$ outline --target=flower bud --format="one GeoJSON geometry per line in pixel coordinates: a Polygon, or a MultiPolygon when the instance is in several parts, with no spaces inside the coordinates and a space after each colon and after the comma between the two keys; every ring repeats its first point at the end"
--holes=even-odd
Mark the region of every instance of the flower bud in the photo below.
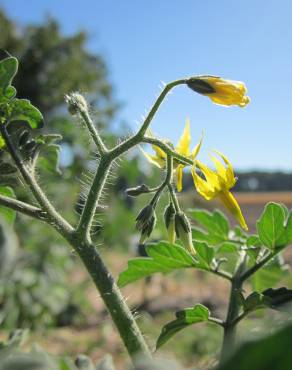
{"type": "Polygon", "coordinates": [[[164,219],[165,225],[167,229],[168,233],[168,240],[170,244],[174,244],[176,239],[175,228],[175,215],[176,213],[172,203],[170,203],[165,209],[164,215],[164,219]]]}
{"type": "Polygon", "coordinates": [[[200,94],[206,95],[204,94],[210,94],[215,93],[215,91],[214,87],[205,80],[197,77],[192,77],[187,80],[187,86],[192,90],[200,94]]]}
{"type": "Polygon", "coordinates": [[[141,210],[136,218],[136,228],[137,230],[141,231],[150,223],[153,216],[155,212],[153,206],[149,204],[146,206],[141,210]]]}
{"type": "Polygon", "coordinates": [[[148,193],[150,189],[149,188],[147,185],[143,184],[136,187],[127,189],[125,191],[128,196],[135,197],[145,193],[148,193]]]}
{"type": "Polygon", "coordinates": [[[149,221],[141,231],[141,236],[139,242],[139,244],[144,244],[145,240],[150,236],[156,224],[156,218],[155,211],[149,221]]]}
{"type": "Polygon", "coordinates": [[[87,102],[86,101],[84,97],[80,94],[76,92],[74,92],[67,95],[65,95],[65,100],[68,105],[68,109],[71,115],[75,115],[81,112],[87,112],[88,110],[87,102]]]}
{"type": "Polygon", "coordinates": [[[196,252],[193,245],[192,238],[191,226],[189,221],[185,214],[183,213],[177,213],[175,216],[175,230],[177,237],[181,240],[183,244],[192,255],[196,254],[196,252]]]}

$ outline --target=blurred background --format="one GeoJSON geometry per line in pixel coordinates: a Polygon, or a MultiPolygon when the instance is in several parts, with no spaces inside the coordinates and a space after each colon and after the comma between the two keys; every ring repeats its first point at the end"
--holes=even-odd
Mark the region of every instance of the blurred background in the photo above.
{"type": "MultiPolygon", "coordinates": [[[[292,62],[290,17],[292,6],[290,1],[248,0],[244,2],[185,1],[179,2],[157,1],[137,2],[130,0],[121,2],[84,0],[80,2],[50,0],[22,2],[16,0],[1,1],[0,6],[0,48],[19,58],[20,68],[14,83],[20,97],[30,99],[44,114],[46,131],[63,135],[59,159],[54,153],[50,164],[40,169],[39,180],[62,213],[74,224],[82,198],[79,193],[85,192],[90,182],[87,175],[94,166],[94,149],[89,147],[87,135],[76,120],[68,114],[64,102],[64,94],[76,90],[84,93],[90,103],[92,116],[108,144],[112,145],[136,130],[165,82],[192,75],[209,74],[246,82],[251,102],[245,109],[234,107],[227,108],[211,104],[208,98],[194,94],[184,87],[178,87],[168,97],[152,124],[153,133],[177,143],[186,119],[190,119],[194,147],[203,131],[205,135],[200,157],[209,163],[208,152],[215,148],[226,154],[233,164],[238,178],[235,191],[252,232],[265,203],[272,200],[284,203],[290,208],[292,204],[292,156],[291,141],[292,131],[290,106],[292,78],[291,69],[292,62]]],[[[59,237],[45,226],[18,215],[14,228],[1,227],[0,240],[0,309],[1,337],[5,337],[12,328],[30,328],[32,341],[37,340],[51,353],[74,354],[84,352],[97,359],[107,352],[113,354],[117,364],[122,364],[124,359],[123,348],[98,296],[79,261],[59,237]]],[[[128,154],[114,171],[105,199],[109,208],[100,211],[94,237],[115,276],[126,267],[126,261],[137,254],[138,235],[134,228],[135,215],[147,200],[127,197],[124,189],[143,183],[157,186],[160,172],[145,161],[138,149],[128,154]]],[[[162,324],[172,317],[174,310],[202,302],[223,317],[225,309],[226,284],[199,273],[193,275],[179,272],[168,278],[157,276],[151,281],[135,284],[125,289],[129,304],[144,311],[138,321],[153,344],[162,324]]],[[[206,365],[220,343],[220,331],[211,326],[204,330],[190,331],[177,337],[180,345],[167,344],[165,351],[171,351],[187,365],[195,360],[206,365]]],[[[195,193],[190,175],[186,172],[180,200],[186,207],[221,207],[216,203],[204,203],[195,193]]],[[[166,238],[164,227],[160,218],[152,240],[166,238]]],[[[161,216],[167,199],[163,199],[158,212],[161,216]]],[[[244,325],[252,327],[254,318],[244,325]]]]}

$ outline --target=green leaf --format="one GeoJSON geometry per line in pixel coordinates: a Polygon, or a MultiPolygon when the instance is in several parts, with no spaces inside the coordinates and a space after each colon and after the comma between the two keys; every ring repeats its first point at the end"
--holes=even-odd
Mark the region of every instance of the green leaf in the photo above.
{"type": "Polygon", "coordinates": [[[208,269],[211,267],[211,264],[214,258],[215,252],[214,248],[208,246],[206,243],[202,242],[196,242],[195,245],[195,249],[197,253],[197,255],[196,256],[199,261],[200,265],[201,268],[208,269]]]}
{"type": "Polygon", "coordinates": [[[50,144],[52,145],[47,145],[42,148],[41,149],[40,158],[39,156],[38,162],[38,166],[44,170],[52,173],[56,173],[61,174],[61,171],[59,167],[60,146],[55,144],[50,144]]]}
{"type": "Polygon", "coordinates": [[[17,72],[18,67],[18,63],[17,59],[13,57],[3,59],[0,63],[0,103],[6,102],[10,99],[14,97],[16,92],[15,90],[11,85],[13,79],[17,72]]]}
{"type": "Polygon", "coordinates": [[[8,119],[11,121],[24,121],[28,123],[33,129],[43,127],[43,117],[40,111],[29,102],[31,101],[24,99],[14,99],[9,105],[9,115],[8,119]]]}
{"type": "Polygon", "coordinates": [[[269,298],[264,296],[263,294],[256,292],[252,292],[244,301],[244,310],[247,311],[252,311],[269,306],[269,298]]]}
{"type": "Polygon", "coordinates": [[[160,242],[156,244],[151,244],[146,247],[148,258],[137,258],[128,261],[128,268],[120,274],[118,281],[118,285],[122,287],[137,280],[158,272],[167,273],[177,269],[195,267],[199,264],[183,247],[176,245],[171,245],[166,242],[160,242]]]}
{"type": "Polygon", "coordinates": [[[189,211],[193,219],[200,224],[200,226],[204,228],[205,234],[209,235],[207,240],[199,238],[205,235],[200,234],[200,229],[195,229],[194,238],[199,240],[206,241],[213,244],[218,244],[227,240],[228,239],[229,225],[228,221],[221,211],[216,210],[212,213],[205,210],[195,209],[189,211]]]}
{"type": "Polygon", "coordinates": [[[215,246],[222,243],[222,237],[217,235],[211,234],[208,233],[197,227],[192,226],[192,237],[195,242],[197,241],[204,242],[205,242],[211,245],[215,246]]]}
{"type": "Polygon", "coordinates": [[[287,240],[285,226],[285,211],[282,206],[276,203],[271,202],[266,205],[264,211],[261,216],[257,223],[257,229],[259,237],[263,244],[267,247],[273,250],[277,247],[282,247],[287,244],[287,240]]]}
{"type": "Polygon", "coordinates": [[[291,369],[292,357],[291,345],[292,329],[292,324],[266,337],[244,343],[237,351],[227,358],[216,370],[287,370],[291,369]]]}
{"type": "Polygon", "coordinates": [[[288,217],[287,223],[286,226],[286,231],[287,243],[292,243],[292,211],[291,211],[288,217]]]}
{"type": "Polygon", "coordinates": [[[257,291],[262,291],[266,289],[274,286],[282,280],[287,273],[287,267],[279,254],[272,259],[272,260],[259,270],[253,275],[251,280],[253,289],[257,291]]]}
{"type": "MultiPolygon", "coordinates": [[[[4,218],[9,225],[13,225],[14,222],[16,217],[16,212],[13,210],[12,209],[1,206],[0,207],[0,216],[4,218]]],[[[0,186],[0,194],[5,196],[10,197],[15,199],[15,194],[13,190],[9,187],[0,186]]]]}
{"type": "Polygon", "coordinates": [[[158,339],[156,343],[156,349],[158,349],[168,341],[172,337],[178,332],[187,327],[194,324],[201,322],[208,321],[210,316],[210,313],[208,308],[200,304],[196,304],[193,308],[189,308],[181,311],[176,312],[177,319],[168,323],[163,327],[158,339]]]}
{"type": "Polygon", "coordinates": [[[276,310],[287,310],[287,308],[289,312],[291,311],[291,307],[290,303],[292,302],[292,290],[286,288],[286,287],[283,287],[275,289],[270,288],[262,292],[263,296],[269,299],[269,307],[276,310]]]}
{"type": "Polygon", "coordinates": [[[224,242],[218,247],[217,252],[218,253],[237,253],[239,249],[238,250],[238,245],[234,243],[230,242],[224,242]]]}
{"type": "Polygon", "coordinates": [[[55,142],[61,140],[63,136],[56,134],[48,134],[46,135],[41,135],[36,139],[40,146],[40,155],[38,159],[38,166],[42,169],[49,172],[61,174],[61,171],[59,167],[60,146],[55,142]]]}

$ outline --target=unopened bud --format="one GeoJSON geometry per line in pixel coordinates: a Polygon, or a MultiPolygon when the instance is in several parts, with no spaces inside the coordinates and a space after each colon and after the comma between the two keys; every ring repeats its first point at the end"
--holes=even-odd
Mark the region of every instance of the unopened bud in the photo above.
{"type": "Polygon", "coordinates": [[[81,112],[87,112],[88,110],[88,108],[87,103],[85,99],[80,93],[74,92],[67,95],[65,95],[65,100],[68,105],[68,109],[70,113],[70,114],[75,115],[81,112]]]}
{"type": "Polygon", "coordinates": [[[128,196],[135,197],[145,193],[148,193],[150,189],[149,188],[147,185],[143,184],[136,187],[127,189],[125,191],[128,196]]]}
{"type": "Polygon", "coordinates": [[[190,253],[194,255],[196,252],[193,245],[191,227],[190,223],[188,219],[184,213],[177,213],[175,216],[175,231],[177,236],[190,253]]]}
{"type": "Polygon", "coordinates": [[[137,230],[141,231],[150,223],[153,216],[155,212],[153,206],[149,204],[143,208],[139,213],[136,219],[136,226],[137,230]]]}
{"type": "Polygon", "coordinates": [[[170,244],[174,244],[176,240],[175,225],[175,215],[176,213],[172,203],[170,203],[165,209],[164,215],[164,219],[165,225],[167,229],[168,233],[168,240],[170,244]]]}
{"type": "Polygon", "coordinates": [[[198,77],[192,77],[187,80],[187,86],[192,90],[202,95],[215,93],[215,89],[206,81],[198,77]]]}
{"type": "Polygon", "coordinates": [[[140,244],[144,244],[145,240],[150,236],[156,224],[156,216],[154,212],[153,215],[149,221],[144,227],[141,231],[141,236],[139,242],[140,244]]]}

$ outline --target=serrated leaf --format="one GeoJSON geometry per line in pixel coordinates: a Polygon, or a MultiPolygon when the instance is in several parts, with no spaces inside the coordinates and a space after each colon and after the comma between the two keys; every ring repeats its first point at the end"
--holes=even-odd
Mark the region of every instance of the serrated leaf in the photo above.
{"type": "Polygon", "coordinates": [[[163,327],[160,335],[156,343],[156,349],[158,349],[168,341],[172,337],[178,332],[187,327],[194,324],[201,322],[208,321],[210,316],[210,313],[208,308],[200,304],[196,304],[193,308],[189,308],[178,312],[176,314],[177,319],[168,323],[163,327]]]}
{"type": "Polygon", "coordinates": [[[195,249],[197,253],[196,257],[197,257],[202,268],[209,269],[214,258],[215,252],[214,248],[208,246],[206,243],[202,242],[196,242],[195,245],[195,249]]]}
{"type": "MultiPolygon", "coordinates": [[[[8,225],[13,225],[14,222],[16,217],[16,213],[15,211],[11,209],[6,207],[0,206],[0,216],[4,218],[8,225]]],[[[9,187],[0,186],[0,194],[5,196],[10,197],[15,199],[15,194],[13,190],[9,187]]]]}
{"type": "Polygon", "coordinates": [[[118,281],[118,285],[122,287],[137,280],[158,272],[167,273],[177,269],[195,267],[199,264],[197,262],[183,247],[176,245],[171,245],[166,242],[160,242],[156,244],[151,244],[146,247],[148,258],[137,258],[128,261],[128,268],[120,274],[118,281]]]}
{"type": "Polygon", "coordinates": [[[285,211],[282,206],[276,203],[271,202],[266,205],[264,211],[261,216],[257,223],[257,229],[259,237],[263,244],[267,247],[273,250],[277,247],[282,247],[287,244],[287,240],[285,226],[285,211]]]}
{"type": "Polygon", "coordinates": [[[8,120],[9,118],[10,122],[15,121],[24,121],[26,122],[34,129],[43,127],[43,117],[41,113],[36,107],[31,104],[29,100],[23,99],[14,99],[9,105],[9,115],[8,120]]]}

